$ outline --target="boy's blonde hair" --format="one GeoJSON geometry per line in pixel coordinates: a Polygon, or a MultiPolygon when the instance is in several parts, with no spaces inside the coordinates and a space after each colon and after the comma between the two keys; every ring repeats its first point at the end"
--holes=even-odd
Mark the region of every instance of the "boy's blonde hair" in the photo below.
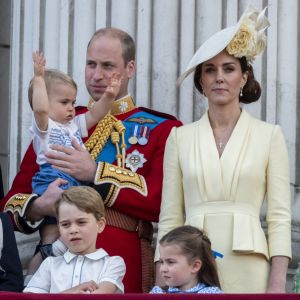
{"type": "MultiPolygon", "coordinates": [[[[47,93],[49,96],[49,91],[53,84],[61,83],[62,84],[68,85],[72,87],[77,91],[77,85],[71,76],[60,71],[61,70],[53,69],[47,69],[45,72],[45,81],[47,93]]],[[[32,110],[33,108],[32,104],[33,88],[33,78],[30,82],[28,90],[28,97],[31,108],[32,110]]]]}
{"type": "Polygon", "coordinates": [[[75,205],[78,209],[87,213],[92,213],[95,217],[98,222],[102,217],[105,217],[105,210],[102,198],[98,192],[92,188],[87,186],[75,186],[77,187],[72,187],[62,193],[55,205],[56,213],[59,218],[59,208],[62,203],[66,203],[70,204],[75,205]]]}

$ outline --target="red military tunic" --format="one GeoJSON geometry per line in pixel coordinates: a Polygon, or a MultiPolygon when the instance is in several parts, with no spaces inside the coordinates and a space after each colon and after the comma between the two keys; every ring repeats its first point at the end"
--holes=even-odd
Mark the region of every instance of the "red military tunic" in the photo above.
{"type": "MultiPolygon", "coordinates": [[[[133,185],[122,186],[113,184],[114,188],[109,190],[102,181],[99,167],[96,175],[100,180],[95,180],[95,187],[103,197],[108,210],[106,229],[98,236],[97,247],[102,247],[111,255],[119,255],[124,258],[126,265],[126,274],[124,280],[125,292],[142,292],[142,256],[141,241],[139,235],[141,231],[140,220],[154,222],[158,221],[161,199],[163,172],[163,159],[165,143],[172,127],[183,125],[172,116],[146,109],[134,107],[131,97],[115,101],[112,113],[116,118],[132,126],[129,128],[138,128],[140,132],[140,137],[147,137],[147,143],[143,145],[138,143],[129,146],[126,155],[127,167],[137,174],[144,184],[141,191],[133,185]],[[134,150],[141,159],[139,167],[133,166],[128,159],[134,150]],[[150,131],[145,135],[143,129],[147,123],[154,123],[150,131]],[[125,222],[118,223],[118,212],[125,216],[125,222]],[[144,112],[147,118],[143,117],[144,112]]],[[[0,209],[3,210],[8,201],[13,201],[14,210],[9,209],[16,230],[26,233],[36,230],[34,226],[25,221],[23,217],[27,203],[27,198],[31,197],[31,178],[38,170],[38,166],[35,162],[36,157],[31,144],[26,153],[20,166],[20,171],[16,176],[10,191],[0,202],[0,209]]],[[[127,133],[125,142],[129,145],[128,138],[133,136],[134,132],[127,133]]],[[[81,107],[77,109],[77,113],[83,113],[87,110],[81,107]]],[[[101,152],[96,161],[101,161],[101,152]]]]}

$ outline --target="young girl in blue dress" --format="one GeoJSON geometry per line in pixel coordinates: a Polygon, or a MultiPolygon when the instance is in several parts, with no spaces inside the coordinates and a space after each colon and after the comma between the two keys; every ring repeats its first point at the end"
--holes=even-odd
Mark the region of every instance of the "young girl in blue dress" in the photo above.
{"type": "Polygon", "coordinates": [[[214,256],[211,247],[211,243],[208,237],[202,231],[195,227],[186,225],[174,229],[161,238],[159,242],[160,264],[160,273],[167,286],[163,287],[155,286],[149,293],[222,293],[219,280],[214,256]]]}

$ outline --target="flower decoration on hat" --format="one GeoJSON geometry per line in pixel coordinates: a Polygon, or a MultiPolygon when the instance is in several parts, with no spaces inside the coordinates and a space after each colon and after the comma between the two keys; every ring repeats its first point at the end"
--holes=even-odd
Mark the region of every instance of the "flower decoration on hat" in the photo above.
{"type": "Polygon", "coordinates": [[[217,32],[210,37],[201,45],[193,56],[184,72],[179,77],[177,81],[178,85],[195,70],[197,66],[210,59],[226,49],[229,54],[239,58],[245,56],[248,62],[252,62],[258,54],[260,54],[264,49],[266,45],[265,29],[269,27],[270,23],[265,15],[266,8],[260,11],[249,5],[236,25],[228,27],[217,32]]]}
{"type": "Polygon", "coordinates": [[[238,58],[245,56],[248,62],[252,62],[258,54],[260,54],[265,48],[266,44],[266,40],[265,31],[269,26],[270,24],[268,20],[265,15],[266,8],[260,12],[252,8],[250,8],[240,21],[240,25],[238,30],[226,48],[227,52],[232,55],[238,58]]]}

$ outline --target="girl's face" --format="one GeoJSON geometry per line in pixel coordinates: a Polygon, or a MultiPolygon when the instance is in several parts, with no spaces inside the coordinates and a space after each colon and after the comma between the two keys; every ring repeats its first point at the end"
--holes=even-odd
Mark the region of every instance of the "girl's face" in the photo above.
{"type": "Polygon", "coordinates": [[[177,287],[182,290],[186,290],[191,288],[198,284],[198,273],[200,269],[202,264],[200,259],[194,259],[193,261],[189,261],[185,255],[183,255],[180,247],[176,245],[170,244],[171,245],[166,244],[166,245],[159,245],[160,259],[160,272],[164,280],[166,285],[170,287],[177,287]]]}
{"type": "Polygon", "coordinates": [[[230,55],[224,50],[220,53],[211,59],[203,63],[202,68],[200,83],[202,87],[204,93],[208,99],[209,105],[225,105],[233,102],[239,105],[239,96],[241,88],[246,84],[247,78],[247,73],[242,73],[241,67],[240,63],[238,59],[230,55]]]}
{"type": "Polygon", "coordinates": [[[96,250],[96,245],[97,235],[104,230],[105,224],[105,219],[101,218],[98,222],[95,217],[92,213],[87,213],[79,209],[75,205],[63,202],[59,207],[59,211],[58,222],[59,229],[62,240],[72,253],[79,255],[83,255],[97,251],[96,250]]]}
{"type": "Polygon", "coordinates": [[[60,123],[65,124],[69,122],[74,118],[75,114],[75,109],[74,105],[75,105],[77,91],[73,86],[66,84],[54,82],[50,88],[48,98],[49,96],[49,117],[53,120],[60,123]]]}

